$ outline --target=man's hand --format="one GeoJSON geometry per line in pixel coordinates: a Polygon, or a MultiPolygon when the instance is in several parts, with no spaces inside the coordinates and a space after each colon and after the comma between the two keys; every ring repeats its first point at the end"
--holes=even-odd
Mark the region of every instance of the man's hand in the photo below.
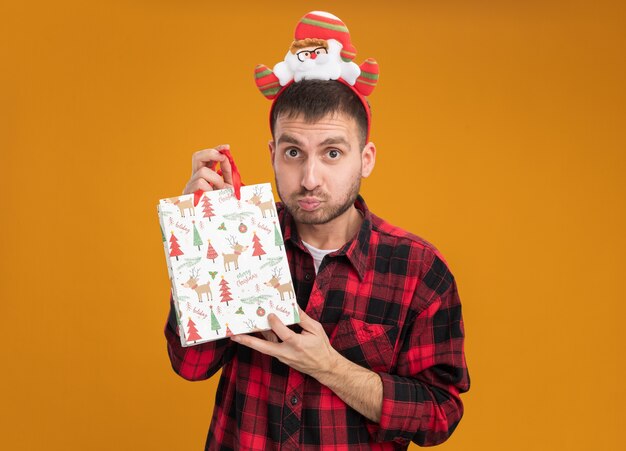
{"type": "Polygon", "coordinates": [[[335,365],[336,360],[339,355],[332,347],[321,324],[310,317],[300,309],[300,325],[303,330],[300,334],[293,331],[283,324],[281,320],[273,313],[268,316],[268,321],[272,330],[263,333],[265,340],[248,335],[238,335],[230,338],[234,341],[266,354],[276,357],[280,361],[301,372],[309,375],[319,380],[326,374],[330,372],[335,365]]]}
{"type": "Polygon", "coordinates": [[[183,194],[191,194],[198,190],[207,191],[217,190],[233,186],[232,173],[232,169],[228,158],[220,153],[219,150],[229,148],[229,145],[219,145],[214,148],[206,149],[195,152],[192,157],[192,175],[190,179],[183,190],[183,194]],[[222,177],[215,171],[208,168],[214,162],[219,162],[222,173],[222,177]]]}

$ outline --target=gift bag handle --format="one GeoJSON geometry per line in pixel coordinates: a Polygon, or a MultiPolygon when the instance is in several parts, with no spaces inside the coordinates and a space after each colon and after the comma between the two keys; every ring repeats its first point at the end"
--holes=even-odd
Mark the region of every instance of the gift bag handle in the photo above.
{"type": "MultiPolygon", "coordinates": [[[[242,185],[240,173],[239,172],[232,156],[228,148],[220,149],[219,148],[218,152],[224,155],[228,160],[231,166],[233,186],[236,198],[240,201],[241,197],[240,190],[242,185]]],[[[194,206],[197,206],[202,195],[204,191],[199,189],[194,192],[194,206]]],[[[215,170],[218,162],[212,160],[209,165],[209,169],[215,170]]],[[[217,171],[218,175],[222,176],[221,163],[220,164],[220,169],[217,171]]]]}

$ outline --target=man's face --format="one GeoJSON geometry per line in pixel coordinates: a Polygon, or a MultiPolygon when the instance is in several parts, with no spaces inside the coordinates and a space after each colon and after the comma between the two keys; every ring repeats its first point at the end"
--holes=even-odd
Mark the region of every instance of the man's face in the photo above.
{"type": "Polygon", "coordinates": [[[280,117],[276,120],[274,130],[274,140],[269,143],[279,196],[296,221],[303,224],[326,224],[343,215],[353,204],[359,192],[361,178],[366,177],[371,173],[375,160],[375,146],[369,142],[362,150],[359,144],[359,132],[356,120],[343,114],[334,114],[313,123],[307,122],[300,116],[293,118],[280,117]]]}

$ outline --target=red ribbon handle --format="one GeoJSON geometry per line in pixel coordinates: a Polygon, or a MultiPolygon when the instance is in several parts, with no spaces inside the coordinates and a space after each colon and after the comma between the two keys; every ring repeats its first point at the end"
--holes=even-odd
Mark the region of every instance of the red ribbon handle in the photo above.
{"type": "MultiPolygon", "coordinates": [[[[230,149],[221,149],[217,151],[227,157],[231,167],[233,187],[234,188],[235,196],[239,201],[241,198],[240,190],[243,185],[241,181],[241,177],[233,158],[229,150],[230,149]]],[[[199,189],[194,192],[194,206],[197,206],[202,195],[204,191],[199,189]]],[[[209,169],[215,170],[218,162],[212,160],[209,165],[209,169]]],[[[222,177],[222,163],[220,163],[220,169],[216,172],[222,177]]]]}

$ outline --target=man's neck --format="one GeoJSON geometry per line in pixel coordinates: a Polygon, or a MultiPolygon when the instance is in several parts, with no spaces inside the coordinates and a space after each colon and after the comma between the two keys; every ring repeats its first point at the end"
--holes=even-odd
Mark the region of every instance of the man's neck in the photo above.
{"type": "Polygon", "coordinates": [[[360,228],[363,220],[362,214],[353,206],[340,216],[327,223],[317,225],[297,223],[295,224],[301,239],[311,245],[319,249],[336,249],[340,248],[347,242],[354,237],[360,228]]]}

